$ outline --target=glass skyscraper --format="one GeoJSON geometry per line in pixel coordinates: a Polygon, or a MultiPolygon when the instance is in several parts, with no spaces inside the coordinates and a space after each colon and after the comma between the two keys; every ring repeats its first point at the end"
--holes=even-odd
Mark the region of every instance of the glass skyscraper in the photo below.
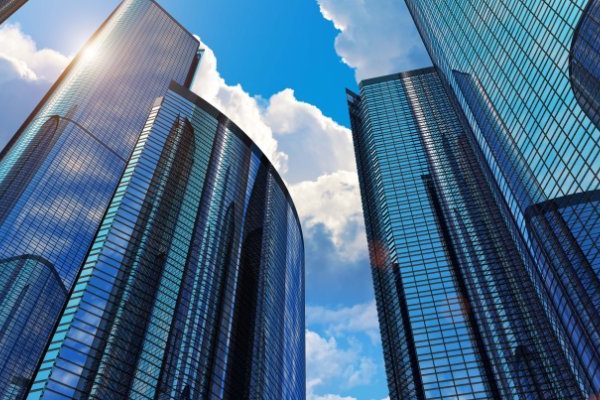
{"type": "Polygon", "coordinates": [[[23,5],[29,0],[0,0],[0,24],[3,23],[7,19],[23,5]]]}
{"type": "Polygon", "coordinates": [[[44,350],[57,318],[67,298],[67,292],[62,281],[51,264],[39,256],[25,255],[1,260],[0,265],[0,334],[0,359],[4,360],[0,368],[0,375],[3,379],[0,391],[3,399],[23,398],[40,356],[44,350]]]}
{"type": "Polygon", "coordinates": [[[600,94],[600,44],[598,39],[600,34],[600,0],[590,0],[579,22],[573,35],[573,39],[569,56],[569,71],[572,85],[575,96],[581,107],[591,120],[595,123],[596,127],[600,127],[600,94]]]}
{"type": "Polygon", "coordinates": [[[0,398],[19,398],[18,392],[26,389],[62,309],[67,293],[71,290],[102,219],[139,137],[155,99],[165,93],[172,80],[184,85],[190,83],[197,61],[199,42],[154,2],[149,0],[126,0],[119,6],[79,53],[8,144],[0,153],[0,325],[0,398]]]}
{"type": "Polygon", "coordinates": [[[509,228],[502,217],[510,211],[500,201],[500,189],[491,178],[493,172],[481,161],[485,158],[436,69],[429,68],[362,81],[360,95],[348,93],[354,139],[390,393],[392,399],[550,399],[573,399],[583,396],[559,341],[552,332],[549,320],[543,318],[543,304],[537,297],[509,228]]]}
{"type": "Polygon", "coordinates": [[[553,331],[559,339],[582,391],[588,396],[600,396],[600,133],[598,126],[598,99],[599,55],[598,27],[599,3],[594,0],[569,0],[530,2],[518,0],[484,1],[447,1],[405,0],[432,59],[455,95],[497,184],[510,211],[505,218],[515,242],[519,243],[526,267],[553,331]]]}
{"type": "Polygon", "coordinates": [[[405,0],[436,68],[363,81],[359,95],[349,94],[352,121],[390,390],[392,398],[515,398],[590,399],[600,395],[600,136],[599,124],[600,32],[598,1],[447,1],[405,0]],[[454,305],[460,313],[443,312],[454,305]],[[460,361],[462,357],[472,363],[466,368],[460,361]],[[464,369],[469,369],[468,385],[465,380],[464,369]],[[452,111],[439,105],[450,102],[452,111]],[[459,120],[461,128],[450,128],[459,120]]]}
{"type": "Polygon", "coordinates": [[[304,353],[304,248],[299,220],[289,194],[277,172],[252,141],[224,115],[177,83],[173,83],[165,96],[156,100],[77,280],[29,394],[28,399],[303,399],[305,395],[304,353]]]}
{"type": "Polygon", "coordinates": [[[228,118],[188,90],[200,58],[199,42],[152,0],[125,0],[93,36],[0,155],[0,398],[5,399],[200,399],[305,399],[304,304],[304,245],[298,216],[283,181],[257,146],[228,118]]]}

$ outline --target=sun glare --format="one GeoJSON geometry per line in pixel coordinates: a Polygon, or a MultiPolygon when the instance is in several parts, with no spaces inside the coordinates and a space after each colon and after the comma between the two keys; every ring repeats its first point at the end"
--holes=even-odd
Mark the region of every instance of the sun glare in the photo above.
{"type": "Polygon", "coordinates": [[[86,62],[89,62],[93,60],[98,56],[99,52],[98,46],[94,43],[90,43],[82,50],[81,59],[86,62]]]}

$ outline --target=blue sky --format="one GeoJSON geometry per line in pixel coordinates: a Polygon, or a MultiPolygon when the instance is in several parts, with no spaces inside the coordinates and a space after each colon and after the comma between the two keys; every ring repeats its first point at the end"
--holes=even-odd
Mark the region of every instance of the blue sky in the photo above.
{"type": "MultiPolygon", "coordinates": [[[[382,400],[387,393],[360,203],[344,90],[357,88],[356,80],[426,66],[430,63],[403,3],[397,0],[201,0],[161,0],[161,4],[190,31],[199,36],[207,50],[193,89],[223,111],[252,137],[279,168],[291,192],[302,219],[306,247],[307,371],[309,400],[382,400]]],[[[0,29],[0,146],[4,145],[82,44],[117,4],[118,0],[31,0],[0,29]]]]}

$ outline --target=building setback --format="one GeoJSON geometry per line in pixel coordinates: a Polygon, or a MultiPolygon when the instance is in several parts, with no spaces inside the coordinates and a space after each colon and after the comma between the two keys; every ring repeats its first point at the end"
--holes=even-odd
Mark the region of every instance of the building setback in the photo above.
{"type": "Polygon", "coordinates": [[[299,220],[286,188],[271,164],[249,138],[225,116],[181,86],[173,82],[167,94],[155,103],[91,249],[35,380],[28,398],[161,399],[220,398],[303,399],[305,395],[304,355],[304,248],[299,220]]]}
{"type": "Polygon", "coordinates": [[[510,399],[583,398],[585,392],[578,383],[558,338],[552,332],[551,321],[545,317],[543,304],[537,296],[519,248],[505,220],[510,213],[489,167],[451,92],[435,67],[362,81],[359,95],[347,92],[353,133],[390,396],[394,399],[510,399]]]}
{"type": "Polygon", "coordinates": [[[184,85],[190,83],[196,62],[199,42],[151,0],[126,0],[118,7],[79,53],[0,154],[0,349],[0,397],[8,399],[22,398],[51,334],[66,298],[77,276],[156,97],[163,95],[173,80],[184,85]],[[18,276],[14,276],[16,263],[25,263],[18,276]],[[53,302],[39,301],[45,297],[53,302]]]}
{"type": "Polygon", "coordinates": [[[593,0],[574,0],[539,2],[526,2],[509,0],[472,2],[467,0],[435,2],[423,0],[405,0],[433,62],[455,95],[496,182],[510,211],[504,218],[525,261],[525,265],[554,333],[559,339],[585,398],[600,394],[600,174],[600,131],[598,127],[599,91],[592,89],[598,86],[600,49],[597,41],[599,1],[593,0]]]}

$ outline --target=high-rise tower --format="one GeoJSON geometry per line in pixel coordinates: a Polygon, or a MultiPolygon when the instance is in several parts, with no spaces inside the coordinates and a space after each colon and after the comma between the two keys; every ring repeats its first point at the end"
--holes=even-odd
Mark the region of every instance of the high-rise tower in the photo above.
{"type": "Polygon", "coordinates": [[[173,83],[164,97],[157,99],[94,241],[31,389],[28,399],[305,399],[304,352],[304,248],[299,220],[287,190],[274,168],[251,140],[223,114],[178,84],[173,83]]]}
{"type": "Polygon", "coordinates": [[[559,339],[579,384],[587,397],[600,394],[600,205],[600,137],[598,122],[600,51],[598,43],[600,1],[595,0],[574,0],[533,2],[506,0],[494,1],[447,1],[405,0],[433,61],[456,97],[496,182],[510,211],[504,218],[515,242],[519,244],[528,274],[543,305],[546,318],[551,322],[552,331],[559,339]]]}
{"type": "Polygon", "coordinates": [[[430,68],[362,81],[360,95],[348,93],[353,133],[390,394],[393,399],[572,399],[582,397],[584,392],[579,386],[558,338],[552,332],[550,320],[543,317],[543,306],[528,275],[518,244],[514,242],[505,218],[510,212],[471,131],[437,70],[430,68]]]}
{"type": "Polygon", "coordinates": [[[23,5],[29,0],[0,0],[0,24],[3,23],[7,19],[23,5]]]}
{"type": "Polygon", "coordinates": [[[155,99],[165,93],[172,81],[185,85],[190,83],[197,61],[198,41],[152,0],[125,0],[91,38],[0,154],[0,345],[0,397],[7,398],[26,388],[63,305],[60,301],[71,289],[139,137],[155,99]],[[51,298],[53,302],[41,301],[36,292],[51,298]]]}

